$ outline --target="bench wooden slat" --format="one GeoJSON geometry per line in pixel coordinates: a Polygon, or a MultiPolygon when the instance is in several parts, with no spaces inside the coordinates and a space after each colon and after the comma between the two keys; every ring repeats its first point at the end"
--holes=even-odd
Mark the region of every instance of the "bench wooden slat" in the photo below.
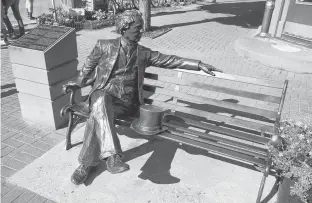
{"type": "Polygon", "coordinates": [[[270,133],[274,133],[274,126],[270,126],[258,123],[248,121],[229,117],[208,112],[200,110],[190,108],[163,102],[161,101],[153,100],[149,99],[145,99],[145,102],[149,104],[154,104],[161,107],[168,109],[170,109],[181,112],[190,114],[196,116],[204,117],[208,119],[209,120],[213,120],[221,122],[223,122],[231,124],[235,124],[249,129],[268,132],[270,133]]]}
{"type": "Polygon", "coordinates": [[[270,140],[269,138],[260,136],[261,135],[256,135],[248,133],[235,130],[227,128],[220,126],[216,126],[208,123],[204,123],[199,121],[197,121],[190,119],[184,117],[178,116],[178,118],[181,118],[186,124],[213,132],[222,134],[245,140],[255,142],[261,144],[267,144],[270,140]]]}
{"type": "Polygon", "coordinates": [[[264,94],[251,92],[242,90],[239,90],[223,87],[198,82],[190,80],[182,79],[175,78],[166,76],[148,73],[145,73],[145,78],[152,79],[160,81],[167,82],[175,84],[188,86],[201,89],[213,91],[215,92],[219,92],[232,95],[249,98],[256,100],[275,103],[279,104],[280,102],[280,97],[273,96],[264,94]]]}
{"type": "Polygon", "coordinates": [[[253,77],[249,77],[238,75],[223,73],[215,72],[215,76],[212,76],[207,74],[202,71],[195,71],[180,69],[176,69],[172,71],[174,71],[185,72],[189,74],[198,75],[203,75],[208,77],[212,77],[225,80],[229,80],[239,82],[250,84],[254,84],[256,85],[274,88],[281,89],[283,88],[283,81],[278,81],[263,79],[253,77]]]}
{"type": "Polygon", "coordinates": [[[164,133],[156,135],[158,136],[158,137],[180,143],[198,148],[204,149],[205,150],[212,151],[215,153],[221,154],[238,159],[243,161],[247,161],[247,162],[256,164],[260,166],[264,166],[266,165],[266,161],[262,159],[259,159],[255,157],[240,153],[224,148],[217,147],[206,143],[201,142],[196,140],[196,138],[192,139],[187,138],[177,135],[170,133],[164,133]]]}
{"type": "Polygon", "coordinates": [[[210,139],[205,139],[200,136],[197,137],[195,136],[201,133],[187,129],[181,129],[180,127],[180,130],[176,130],[170,129],[170,133],[180,136],[190,139],[194,140],[218,147],[223,148],[248,155],[264,159],[266,159],[267,156],[268,155],[255,152],[240,148],[230,145],[226,145],[222,143],[209,140],[210,139]]]}
{"type": "Polygon", "coordinates": [[[205,97],[203,97],[192,95],[191,96],[187,94],[181,92],[173,91],[167,89],[146,84],[145,83],[144,90],[146,91],[164,95],[176,97],[187,101],[196,102],[203,102],[203,103],[223,108],[228,109],[229,109],[243,113],[247,113],[250,114],[264,117],[273,121],[275,121],[275,120],[277,116],[277,112],[247,106],[224,101],[217,100],[205,97]]]}
{"type": "MultiPolygon", "coordinates": [[[[248,144],[241,142],[236,141],[213,135],[182,127],[177,124],[170,122],[171,123],[165,122],[164,121],[164,126],[171,127],[169,128],[174,128],[176,131],[180,131],[181,133],[185,132],[190,134],[195,135],[201,138],[210,140],[215,141],[218,143],[222,142],[220,143],[230,144],[225,146],[229,146],[229,150],[231,147],[232,146],[234,146],[234,148],[241,148],[245,150],[245,153],[255,156],[259,157],[266,158],[267,154],[268,151],[266,149],[258,147],[248,144]]],[[[220,144],[219,145],[216,144],[218,147],[220,144]]]]}

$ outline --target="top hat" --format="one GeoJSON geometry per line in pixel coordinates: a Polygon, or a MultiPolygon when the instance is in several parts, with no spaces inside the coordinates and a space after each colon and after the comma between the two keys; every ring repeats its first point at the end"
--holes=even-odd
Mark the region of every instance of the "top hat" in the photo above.
{"type": "Polygon", "coordinates": [[[140,107],[140,114],[139,118],[134,120],[131,125],[131,128],[141,135],[155,135],[163,131],[161,122],[164,114],[165,110],[159,107],[152,105],[143,105],[141,106],[140,107]]]}

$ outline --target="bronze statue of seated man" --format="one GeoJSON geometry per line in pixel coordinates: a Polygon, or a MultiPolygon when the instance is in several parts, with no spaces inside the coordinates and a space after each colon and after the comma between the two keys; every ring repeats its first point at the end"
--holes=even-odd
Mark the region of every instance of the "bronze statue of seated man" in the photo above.
{"type": "Polygon", "coordinates": [[[213,71],[222,71],[207,64],[202,63],[197,60],[187,59],[172,55],[166,55],[142,46],[138,44],[142,35],[143,20],[139,11],[135,10],[127,10],[116,19],[116,29],[122,36],[116,39],[106,40],[98,40],[90,55],[88,56],[84,65],[78,76],[76,83],[72,83],[69,85],[78,85],[82,88],[95,72],[96,78],[93,87],[88,97],[88,101],[90,105],[90,116],[87,122],[83,141],[83,145],[78,159],[81,165],[75,170],[71,178],[72,182],[77,185],[83,183],[87,178],[91,168],[97,166],[102,160],[106,160],[107,170],[112,174],[124,172],[129,170],[129,165],[122,161],[122,152],[119,140],[116,133],[114,122],[114,117],[125,116],[133,116],[138,112],[140,104],[143,104],[142,89],[145,69],[149,66],[153,66],[172,69],[177,68],[192,70],[197,71],[202,70],[208,74],[214,75],[213,71]]]}

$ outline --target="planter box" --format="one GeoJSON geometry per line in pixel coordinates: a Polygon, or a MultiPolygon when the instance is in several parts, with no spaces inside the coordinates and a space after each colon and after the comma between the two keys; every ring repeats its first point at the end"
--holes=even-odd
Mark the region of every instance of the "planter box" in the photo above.
{"type": "MultiPolygon", "coordinates": [[[[14,42],[9,48],[10,58],[17,88],[19,92],[19,101],[23,118],[44,125],[57,129],[67,124],[68,118],[60,116],[60,109],[69,102],[69,95],[63,95],[62,90],[62,85],[66,83],[77,74],[77,68],[78,62],[77,57],[78,55],[75,29],[57,26],[40,25],[35,28],[14,42]]],[[[78,101],[82,93],[77,93],[78,101]]]]}
{"type": "Polygon", "coordinates": [[[80,22],[63,23],[59,23],[60,26],[73,27],[71,28],[82,29],[98,29],[106,27],[113,26],[115,23],[115,19],[113,18],[114,19],[97,20],[88,20],[80,22]]]}

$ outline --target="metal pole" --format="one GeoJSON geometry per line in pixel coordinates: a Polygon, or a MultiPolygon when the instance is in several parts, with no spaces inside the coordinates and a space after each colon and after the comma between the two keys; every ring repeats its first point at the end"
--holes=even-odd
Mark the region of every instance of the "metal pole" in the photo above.
{"type": "Polygon", "coordinates": [[[270,34],[268,33],[271,21],[274,8],[275,4],[275,0],[267,0],[265,7],[265,9],[262,24],[261,31],[258,36],[261,37],[270,37],[270,34]]]}
{"type": "Polygon", "coordinates": [[[54,13],[53,11],[54,20],[56,21],[57,20],[57,16],[56,12],[55,8],[56,10],[55,4],[55,0],[52,0],[52,5],[53,9],[54,13]]]}

